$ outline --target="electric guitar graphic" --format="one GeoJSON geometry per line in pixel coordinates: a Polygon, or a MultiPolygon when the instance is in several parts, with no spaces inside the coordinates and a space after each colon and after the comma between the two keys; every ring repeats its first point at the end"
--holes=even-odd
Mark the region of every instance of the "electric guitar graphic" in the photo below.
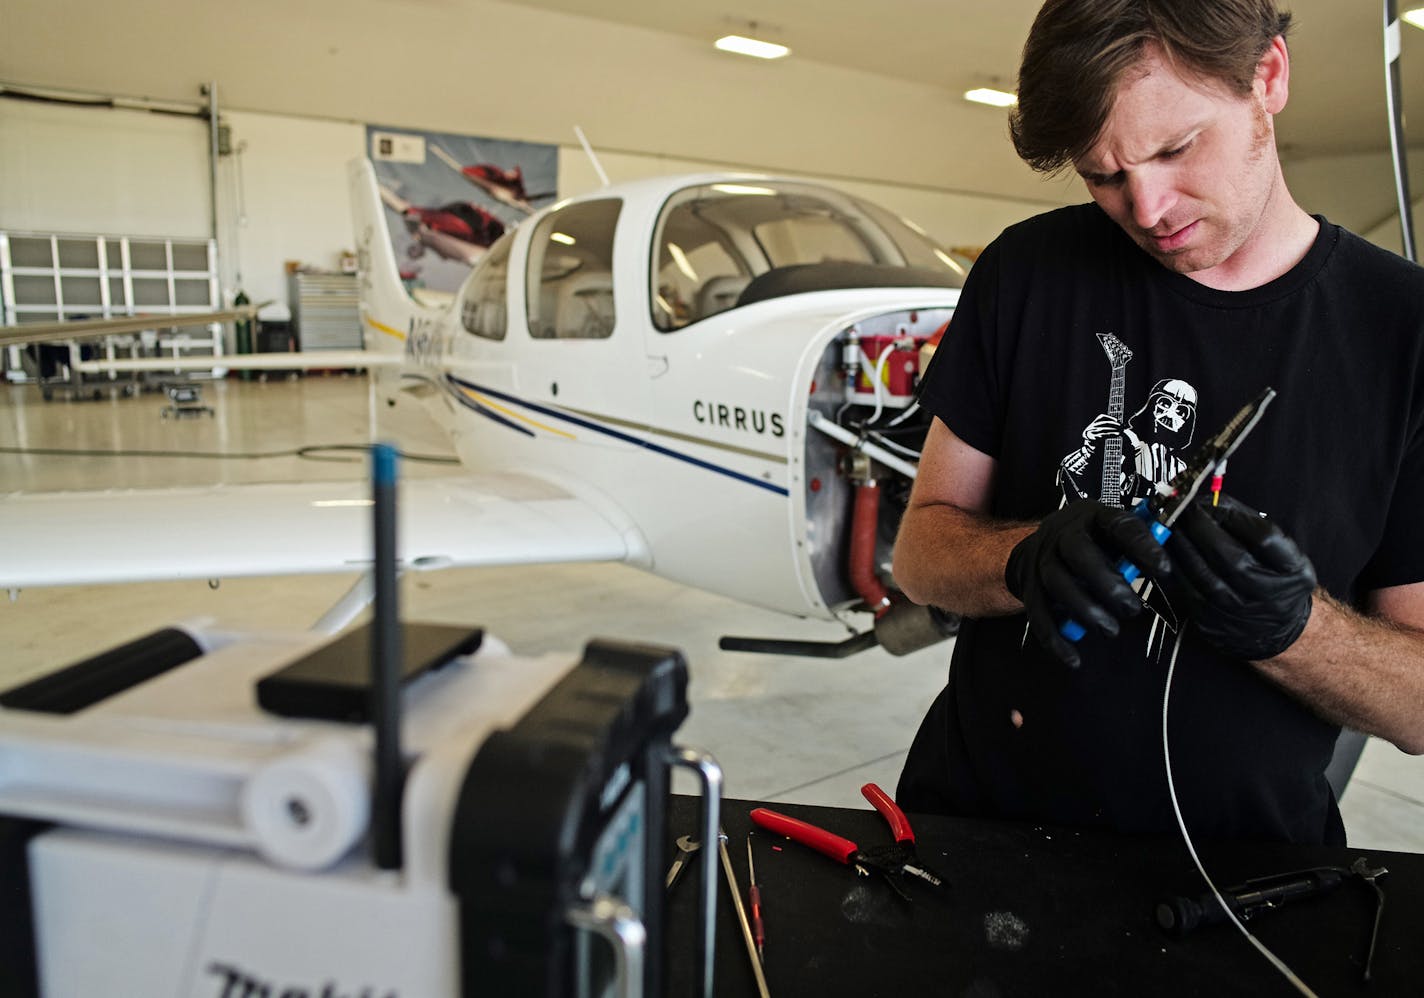
{"type": "MultiPolygon", "coordinates": [[[[1125,368],[1132,358],[1132,351],[1111,333],[1098,333],[1098,338],[1111,364],[1111,381],[1107,413],[1121,426],[1125,412],[1125,368]]],[[[1120,433],[1113,433],[1103,439],[1103,455],[1100,499],[1106,506],[1122,507],[1122,437],[1120,433]]]]}

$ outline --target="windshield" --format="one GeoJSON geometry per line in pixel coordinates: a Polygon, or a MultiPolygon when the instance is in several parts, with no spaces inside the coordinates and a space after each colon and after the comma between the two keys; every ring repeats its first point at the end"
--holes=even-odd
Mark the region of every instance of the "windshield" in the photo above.
{"type": "Polygon", "coordinates": [[[966,272],[964,264],[925,235],[886,210],[840,192],[808,184],[756,181],[700,185],[677,192],[665,205],[656,228],[653,280],[653,322],[659,330],[672,331],[734,307],[783,295],[835,288],[887,286],[927,286],[960,287],[966,272]]]}

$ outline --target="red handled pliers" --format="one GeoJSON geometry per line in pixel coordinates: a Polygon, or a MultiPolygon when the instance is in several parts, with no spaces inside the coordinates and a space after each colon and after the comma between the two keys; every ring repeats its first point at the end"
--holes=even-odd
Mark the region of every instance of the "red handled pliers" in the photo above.
{"type": "Polygon", "coordinates": [[[749,814],[757,826],[808,846],[843,864],[854,865],[861,876],[868,876],[871,869],[879,871],[902,898],[909,900],[909,895],[902,882],[907,876],[914,876],[936,887],[943,887],[943,880],[920,863],[915,846],[914,834],[906,816],[889,796],[875,783],[867,783],[861,787],[862,794],[886,820],[895,839],[894,845],[863,850],[854,842],[811,824],[766,808],[755,808],[749,814]]]}

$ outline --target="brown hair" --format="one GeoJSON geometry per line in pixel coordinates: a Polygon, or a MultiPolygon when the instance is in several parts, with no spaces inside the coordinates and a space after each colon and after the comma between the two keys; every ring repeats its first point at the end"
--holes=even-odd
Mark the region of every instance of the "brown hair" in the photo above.
{"type": "Polygon", "coordinates": [[[1038,172],[1054,173],[1085,154],[1096,140],[1111,110],[1122,75],[1141,59],[1145,45],[1157,45],[1166,60],[1184,73],[1223,83],[1233,92],[1243,96],[1250,92],[1258,63],[1276,37],[1287,34],[1292,15],[1278,10],[1275,0],[1047,0],[1037,15],[1024,48],[1018,83],[1018,104],[1009,116],[1011,138],[1020,157],[1038,172]]]}

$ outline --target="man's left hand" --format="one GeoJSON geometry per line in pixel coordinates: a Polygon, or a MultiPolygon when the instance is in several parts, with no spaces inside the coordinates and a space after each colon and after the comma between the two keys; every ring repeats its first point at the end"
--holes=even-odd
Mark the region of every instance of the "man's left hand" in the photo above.
{"type": "Polygon", "coordinates": [[[1166,545],[1173,562],[1175,579],[1186,591],[1188,616],[1198,633],[1221,653],[1252,661],[1266,660],[1285,651],[1300,635],[1309,619],[1317,576],[1310,561],[1278,527],[1253,509],[1223,495],[1218,506],[1195,503],[1180,516],[1166,545]]]}

